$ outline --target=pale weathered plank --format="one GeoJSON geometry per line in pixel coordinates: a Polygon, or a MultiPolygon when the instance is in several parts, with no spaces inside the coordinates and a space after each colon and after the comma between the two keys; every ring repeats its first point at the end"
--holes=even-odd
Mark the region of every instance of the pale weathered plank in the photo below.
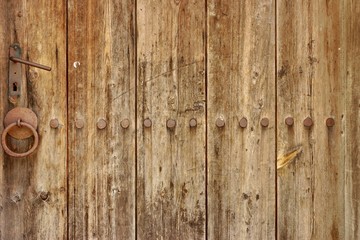
{"type": "MultiPolygon", "coordinates": [[[[39,121],[38,131],[40,136],[40,141],[38,149],[32,156],[21,159],[11,158],[1,153],[0,169],[0,239],[66,239],[66,225],[67,221],[66,204],[66,135],[67,131],[66,114],[66,9],[65,2],[51,3],[47,1],[2,1],[0,9],[1,39],[0,43],[1,53],[0,63],[1,67],[1,116],[5,116],[6,111],[16,106],[29,107],[37,114],[39,121]],[[8,62],[8,47],[15,42],[19,43],[23,50],[22,57],[31,61],[42,63],[51,66],[53,70],[48,72],[31,67],[22,67],[23,85],[21,97],[10,105],[7,96],[8,62]],[[51,129],[49,123],[52,118],[57,118],[60,123],[59,129],[51,129]]],[[[19,148],[16,150],[27,150],[31,141],[23,140],[21,141],[11,141],[13,146],[19,148]]]]}
{"type": "Polygon", "coordinates": [[[275,88],[275,1],[270,0],[262,1],[243,1],[233,0],[229,1],[212,0],[208,2],[208,113],[208,239],[275,239],[275,233],[275,88]],[[269,118],[269,124],[266,128],[259,125],[263,118],[269,118]],[[246,128],[241,128],[239,123],[242,118],[246,118],[248,122],[246,128]],[[225,126],[220,128],[215,125],[217,119],[223,119],[225,126]]]}
{"type": "Polygon", "coordinates": [[[149,0],[138,0],[137,5],[137,73],[138,130],[137,171],[137,212],[138,220],[137,225],[138,239],[204,239],[206,215],[205,204],[205,93],[205,42],[204,38],[205,24],[205,1],[191,0],[185,1],[149,0]],[[172,129],[167,129],[166,122],[170,119],[176,120],[176,127],[172,129]],[[197,127],[189,128],[189,122],[191,118],[197,118],[197,127]],[[148,118],[152,121],[152,127],[144,128],[143,121],[148,118]]]}
{"type": "Polygon", "coordinates": [[[278,169],[278,239],[344,239],[344,163],[342,129],[342,117],[344,113],[342,93],[345,81],[341,80],[341,51],[342,45],[340,41],[341,31],[341,2],[321,0],[322,1],[301,0],[297,1],[279,0],[277,14],[277,27],[278,37],[277,60],[278,70],[277,74],[278,102],[277,106],[278,126],[278,160],[284,160],[292,151],[297,151],[295,155],[287,159],[288,165],[278,169]],[[304,127],[303,120],[308,117],[312,117],[314,123],[313,127],[304,127]],[[284,123],[287,117],[294,117],[294,126],[288,126],[284,123]],[[336,124],[332,127],[328,127],[325,122],[329,118],[334,118],[336,124]]]}
{"type": "Polygon", "coordinates": [[[68,4],[69,30],[69,121],[69,167],[70,171],[69,182],[69,191],[70,239],[135,239],[135,85],[135,50],[134,46],[135,32],[134,1],[112,1],[108,0],[96,1],[76,1],[70,0],[68,4]],[[103,119],[108,123],[104,129],[97,129],[97,121],[103,119]],[[121,128],[121,122],[125,119],[129,120],[129,128],[121,128]],[[82,119],[84,123],[84,128],[76,128],[76,119],[78,125],[82,119]]]}
{"type": "Polygon", "coordinates": [[[346,101],[345,130],[345,190],[345,239],[360,239],[360,153],[360,17],[360,2],[356,0],[344,0],[343,11],[342,15],[343,21],[342,52],[344,55],[344,65],[342,66],[343,74],[341,80],[346,82],[346,88],[342,97],[345,97],[346,101]]]}

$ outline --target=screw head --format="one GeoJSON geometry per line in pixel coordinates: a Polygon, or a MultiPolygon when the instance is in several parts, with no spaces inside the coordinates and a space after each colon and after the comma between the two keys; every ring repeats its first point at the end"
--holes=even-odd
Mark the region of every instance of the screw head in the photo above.
{"type": "Polygon", "coordinates": [[[306,127],[311,127],[313,124],[313,120],[309,117],[308,117],[303,121],[303,125],[306,127]]]}
{"type": "Polygon", "coordinates": [[[100,130],[105,129],[107,125],[107,123],[105,119],[99,119],[97,123],[97,128],[100,130]]]}
{"type": "Polygon", "coordinates": [[[175,127],[176,125],[176,121],[174,119],[171,119],[167,120],[166,126],[171,129],[175,127]]]}
{"type": "Polygon", "coordinates": [[[293,126],[294,122],[294,121],[293,117],[287,117],[285,120],[285,124],[288,126],[293,126]]]}
{"type": "Polygon", "coordinates": [[[59,126],[59,122],[57,118],[53,118],[55,119],[51,119],[50,122],[50,127],[54,129],[58,128],[59,126]]]}
{"type": "Polygon", "coordinates": [[[247,119],[244,117],[239,121],[240,128],[241,127],[242,128],[246,128],[248,123],[247,119]]]}
{"type": "Polygon", "coordinates": [[[152,121],[148,118],[146,119],[145,119],[143,123],[146,128],[148,128],[152,126],[152,121]]]}
{"type": "Polygon", "coordinates": [[[127,129],[129,127],[130,123],[129,119],[123,119],[120,124],[123,129],[127,129]]]}
{"type": "Polygon", "coordinates": [[[76,119],[75,123],[75,127],[78,129],[80,129],[84,127],[84,120],[80,119],[76,119]]]}
{"type": "Polygon", "coordinates": [[[327,127],[333,127],[335,125],[335,121],[334,118],[331,117],[327,119],[326,122],[327,127]]]}
{"type": "Polygon", "coordinates": [[[192,128],[197,126],[197,120],[195,118],[191,118],[193,119],[190,119],[189,124],[190,128],[191,126],[192,128]]]}
{"type": "Polygon", "coordinates": [[[267,118],[262,118],[260,122],[261,126],[264,127],[268,127],[269,123],[269,119],[267,118]]]}

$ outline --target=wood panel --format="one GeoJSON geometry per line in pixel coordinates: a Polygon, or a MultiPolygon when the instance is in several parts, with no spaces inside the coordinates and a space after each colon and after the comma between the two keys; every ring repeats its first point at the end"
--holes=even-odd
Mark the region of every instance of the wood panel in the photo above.
{"type": "Polygon", "coordinates": [[[208,136],[208,239],[275,239],[275,234],[275,106],[275,1],[270,0],[262,1],[243,1],[233,0],[229,1],[209,0],[207,9],[208,21],[208,73],[208,136]],[[263,118],[269,118],[269,124],[266,128],[259,124],[263,118]],[[239,124],[242,118],[247,118],[247,125],[244,129],[239,124]],[[222,120],[226,124],[222,127],[217,127],[216,122],[221,126],[222,120]]]}
{"type": "Polygon", "coordinates": [[[360,15],[360,2],[355,0],[345,0],[343,4],[343,12],[342,16],[343,22],[342,49],[344,64],[342,67],[342,81],[346,81],[346,88],[342,98],[346,98],[345,133],[345,207],[345,239],[360,239],[360,165],[360,78],[360,20],[358,16],[360,15]]]}
{"type": "Polygon", "coordinates": [[[96,1],[79,1],[69,0],[68,5],[69,33],[68,48],[69,60],[68,64],[69,80],[69,191],[69,239],[135,239],[135,234],[135,66],[135,34],[134,30],[135,22],[134,1],[112,1],[108,0],[96,1]],[[128,127],[125,120],[129,121],[128,127]]]}
{"type": "Polygon", "coordinates": [[[204,38],[205,24],[205,1],[189,0],[184,1],[150,0],[138,0],[137,5],[137,107],[138,125],[137,146],[137,235],[138,239],[205,239],[205,231],[206,213],[205,206],[205,126],[205,42],[204,38]],[[166,122],[170,119],[176,120],[175,128],[167,128],[166,122]],[[193,118],[197,119],[197,127],[189,128],[189,121],[193,118]],[[151,127],[144,127],[143,123],[147,118],[153,122],[151,127]]]}
{"type": "MultiPolygon", "coordinates": [[[[66,100],[66,1],[54,2],[36,0],[38,1],[0,1],[0,27],[1,39],[0,43],[1,55],[0,59],[1,119],[1,123],[7,111],[15,107],[28,107],[36,113],[39,122],[38,131],[40,138],[39,146],[35,153],[28,157],[20,159],[10,157],[0,152],[0,239],[66,239],[67,214],[66,207],[66,135],[67,131],[66,100]],[[51,66],[53,71],[48,72],[31,67],[22,66],[22,87],[21,96],[17,99],[8,99],[7,87],[8,75],[8,56],[9,46],[14,43],[19,43],[22,50],[22,58],[51,66]],[[52,118],[57,118],[60,123],[59,129],[51,129],[49,123],[52,118]]],[[[27,151],[33,140],[10,140],[10,144],[18,151],[27,151]]]]}
{"type": "Polygon", "coordinates": [[[295,1],[279,0],[277,12],[278,20],[277,24],[278,40],[277,57],[278,119],[278,160],[286,162],[285,166],[278,168],[278,239],[344,239],[344,174],[343,129],[344,103],[343,98],[344,82],[341,73],[341,61],[343,49],[343,45],[340,40],[342,19],[343,15],[340,1],[315,1],[305,0],[295,1]],[[302,120],[310,116],[313,121],[313,126],[305,127],[302,120]],[[288,126],[284,123],[287,117],[294,117],[294,126],[288,126]],[[331,127],[327,126],[326,121],[329,117],[335,119],[335,125],[331,127]]]}

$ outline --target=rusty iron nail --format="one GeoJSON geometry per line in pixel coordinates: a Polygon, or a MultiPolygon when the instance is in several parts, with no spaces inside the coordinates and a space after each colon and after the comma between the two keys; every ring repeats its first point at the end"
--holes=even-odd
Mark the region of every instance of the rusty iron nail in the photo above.
{"type": "Polygon", "coordinates": [[[242,128],[246,128],[248,123],[247,119],[244,117],[239,121],[240,128],[241,127],[242,128]]]}
{"type": "Polygon", "coordinates": [[[127,129],[129,127],[130,123],[129,119],[125,118],[127,119],[123,119],[120,124],[122,128],[127,129]]]}
{"type": "Polygon", "coordinates": [[[176,121],[173,119],[169,119],[168,121],[167,119],[166,125],[167,127],[172,129],[173,128],[176,126],[176,121]]]}
{"type": "Polygon", "coordinates": [[[143,123],[146,128],[148,128],[152,126],[152,121],[148,118],[144,120],[144,123],[143,123]]]}
{"type": "Polygon", "coordinates": [[[224,119],[220,118],[217,118],[216,122],[216,126],[220,128],[224,127],[225,126],[225,122],[224,119]]]}
{"type": "Polygon", "coordinates": [[[107,125],[107,123],[105,119],[102,118],[98,120],[97,124],[97,128],[100,130],[105,129],[107,125]]]}
{"type": "Polygon", "coordinates": [[[84,120],[80,119],[76,119],[75,123],[75,127],[79,129],[83,128],[84,126],[84,120]]]}
{"type": "Polygon", "coordinates": [[[311,127],[313,124],[313,122],[311,118],[309,117],[308,117],[303,121],[303,125],[306,127],[311,127]]]}
{"type": "Polygon", "coordinates": [[[293,126],[294,122],[294,121],[293,117],[287,117],[285,120],[285,124],[288,126],[293,126]]]}
{"type": "Polygon", "coordinates": [[[327,119],[326,122],[327,127],[333,127],[335,125],[335,121],[334,118],[331,117],[327,119]]]}
{"type": "Polygon", "coordinates": [[[195,118],[191,118],[193,119],[190,119],[189,124],[190,127],[196,127],[197,125],[197,120],[195,118]]]}
{"type": "Polygon", "coordinates": [[[53,118],[55,119],[51,119],[50,122],[50,127],[54,129],[58,128],[59,126],[59,122],[57,118],[53,118]]]}
{"type": "Polygon", "coordinates": [[[265,117],[266,118],[262,118],[260,122],[261,126],[266,127],[268,127],[269,123],[269,119],[265,117]]]}

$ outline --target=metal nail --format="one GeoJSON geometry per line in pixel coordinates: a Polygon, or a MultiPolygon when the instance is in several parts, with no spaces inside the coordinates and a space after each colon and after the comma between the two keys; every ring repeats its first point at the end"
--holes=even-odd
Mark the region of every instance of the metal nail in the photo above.
{"type": "Polygon", "coordinates": [[[288,126],[293,126],[294,122],[294,121],[293,117],[287,117],[285,120],[285,124],[288,126]]]}
{"type": "Polygon", "coordinates": [[[266,127],[268,127],[269,123],[269,119],[267,118],[262,118],[260,122],[261,126],[266,127]]]}
{"type": "Polygon", "coordinates": [[[120,124],[122,128],[127,129],[129,127],[130,123],[129,119],[123,119],[120,124]]]}
{"type": "Polygon", "coordinates": [[[174,119],[171,119],[167,120],[166,126],[169,128],[174,128],[176,125],[176,121],[174,119]]]}
{"type": "Polygon", "coordinates": [[[311,127],[313,124],[313,122],[311,118],[309,117],[308,117],[303,121],[303,125],[306,127],[311,127]]]}
{"type": "Polygon", "coordinates": [[[244,117],[239,121],[240,128],[241,127],[242,128],[246,128],[248,123],[247,119],[244,117]]]}
{"type": "Polygon", "coordinates": [[[217,118],[216,122],[216,126],[220,128],[224,127],[225,126],[225,122],[224,119],[220,118],[217,118]]]}
{"type": "Polygon", "coordinates": [[[334,118],[328,118],[326,121],[327,128],[328,127],[333,127],[335,125],[335,121],[334,118]]]}
{"type": "Polygon", "coordinates": [[[97,128],[100,130],[105,129],[107,125],[107,123],[105,119],[99,119],[97,123],[97,128]]]}
{"type": "Polygon", "coordinates": [[[144,123],[143,123],[146,128],[148,128],[152,126],[152,121],[148,118],[144,120],[144,123]]]}
{"type": "Polygon", "coordinates": [[[55,119],[51,119],[50,122],[50,127],[54,129],[58,128],[59,126],[59,122],[57,118],[53,118],[55,119]]]}
{"type": "Polygon", "coordinates": [[[193,119],[190,119],[189,124],[190,128],[191,126],[192,128],[197,126],[197,120],[195,118],[191,118],[193,119]]]}
{"type": "Polygon", "coordinates": [[[84,126],[84,121],[81,119],[76,119],[75,123],[75,127],[79,129],[83,128],[84,126]]]}

